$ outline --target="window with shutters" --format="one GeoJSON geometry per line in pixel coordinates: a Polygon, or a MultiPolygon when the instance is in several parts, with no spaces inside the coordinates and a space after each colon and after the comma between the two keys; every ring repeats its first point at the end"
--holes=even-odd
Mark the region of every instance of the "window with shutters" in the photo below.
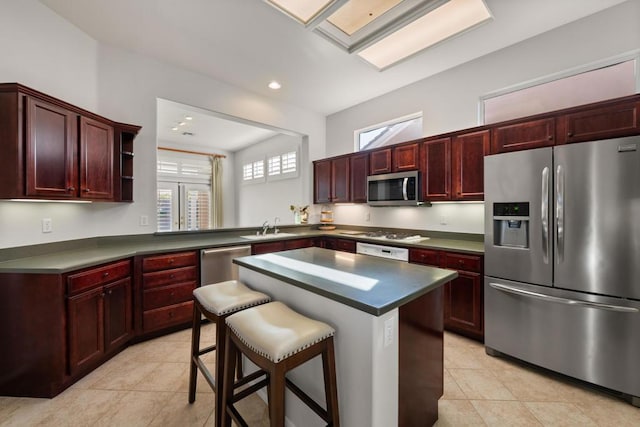
{"type": "Polygon", "coordinates": [[[157,231],[202,230],[211,228],[211,164],[209,159],[200,156],[167,154],[159,151],[158,155],[157,170],[158,177],[157,184],[157,231]]]}
{"type": "Polygon", "coordinates": [[[265,175],[264,160],[257,160],[259,161],[254,161],[244,164],[242,168],[243,172],[243,183],[260,182],[264,182],[265,175]]]}

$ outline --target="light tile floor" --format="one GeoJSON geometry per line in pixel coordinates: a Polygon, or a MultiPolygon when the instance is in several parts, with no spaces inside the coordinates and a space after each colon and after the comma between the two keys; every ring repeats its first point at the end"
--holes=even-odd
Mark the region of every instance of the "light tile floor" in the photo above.
{"type": "MultiPolygon", "coordinates": [[[[203,378],[199,377],[196,402],[191,406],[187,402],[190,337],[190,330],[186,330],[129,347],[54,399],[0,397],[0,426],[213,426],[213,394],[203,378]]],[[[640,410],[618,399],[567,380],[505,359],[487,356],[481,344],[454,334],[445,333],[445,351],[444,394],[439,403],[439,426],[640,426],[640,410]]],[[[255,395],[242,402],[239,408],[251,426],[268,426],[266,405],[255,395]]],[[[210,324],[203,327],[203,346],[214,342],[216,325],[210,324]]],[[[213,353],[204,358],[213,363],[213,353]]]]}

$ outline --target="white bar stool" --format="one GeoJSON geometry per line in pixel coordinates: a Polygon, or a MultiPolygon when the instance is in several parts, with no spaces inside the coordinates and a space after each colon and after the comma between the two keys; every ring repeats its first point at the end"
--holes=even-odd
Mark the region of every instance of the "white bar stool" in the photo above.
{"type": "MultiPolygon", "coordinates": [[[[236,280],[222,282],[206,285],[198,288],[193,291],[194,304],[189,389],[188,403],[194,403],[196,394],[197,368],[201,371],[205,379],[216,394],[215,425],[220,426],[222,402],[222,383],[223,379],[225,346],[227,330],[225,320],[228,316],[250,307],[269,302],[271,297],[263,293],[252,290],[242,283],[236,280]],[[216,324],[216,344],[200,350],[201,321],[202,315],[216,324]],[[204,363],[201,356],[216,349],[216,359],[215,376],[212,376],[209,370],[204,363]]],[[[239,368],[237,377],[241,378],[241,369],[239,368]]],[[[232,368],[236,370],[236,362],[232,368]]],[[[260,376],[256,374],[256,378],[260,376]]]]}

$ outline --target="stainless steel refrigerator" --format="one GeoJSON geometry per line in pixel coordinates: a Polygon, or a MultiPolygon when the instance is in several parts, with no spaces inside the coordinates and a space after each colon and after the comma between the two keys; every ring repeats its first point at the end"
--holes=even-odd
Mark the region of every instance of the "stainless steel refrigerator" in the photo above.
{"type": "Polygon", "coordinates": [[[635,406],[640,406],[640,136],[573,144],[487,156],[484,163],[485,203],[485,345],[488,354],[503,353],[545,368],[619,392],[635,406]]]}

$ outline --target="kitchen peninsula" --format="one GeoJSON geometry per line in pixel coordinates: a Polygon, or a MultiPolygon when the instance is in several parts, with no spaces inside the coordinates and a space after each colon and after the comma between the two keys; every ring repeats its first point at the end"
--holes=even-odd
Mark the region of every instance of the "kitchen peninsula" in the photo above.
{"type": "MultiPolygon", "coordinates": [[[[318,248],[303,248],[289,251],[237,258],[233,261],[240,266],[240,279],[253,288],[266,293],[305,315],[328,323],[335,327],[338,392],[341,424],[351,426],[432,425],[437,419],[437,402],[443,391],[443,338],[442,285],[458,276],[455,271],[318,248]]],[[[316,400],[323,402],[323,391],[321,361],[317,358],[291,372],[291,378],[316,400]]],[[[296,426],[310,426],[315,419],[304,405],[299,404],[295,397],[287,396],[287,418],[296,426]]]]}

